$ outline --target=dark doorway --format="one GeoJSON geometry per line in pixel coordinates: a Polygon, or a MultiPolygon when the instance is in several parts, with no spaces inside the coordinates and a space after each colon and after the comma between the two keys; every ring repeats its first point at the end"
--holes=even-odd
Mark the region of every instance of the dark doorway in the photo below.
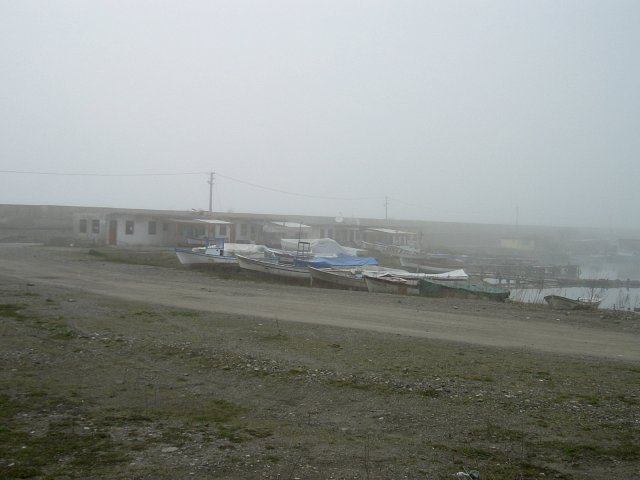
{"type": "Polygon", "coordinates": [[[109,223],[109,231],[108,244],[111,245],[116,245],[117,243],[117,228],[118,224],[117,220],[110,220],[109,223]]]}

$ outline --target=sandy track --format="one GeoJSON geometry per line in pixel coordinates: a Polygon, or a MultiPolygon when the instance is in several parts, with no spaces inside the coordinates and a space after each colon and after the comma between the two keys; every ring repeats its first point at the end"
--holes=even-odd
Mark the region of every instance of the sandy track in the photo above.
{"type": "Polygon", "coordinates": [[[99,262],[92,259],[82,251],[11,245],[0,246],[0,274],[21,281],[69,288],[94,294],[175,307],[290,321],[337,326],[442,340],[570,355],[582,355],[640,361],[640,335],[597,327],[576,326],[552,321],[553,314],[546,320],[517,318],[507,307],[482,302],[482,311],[472,302],[464,303],[456,310],[441,301],[319,289],[216,279],[195,272],[160,268],[99,262]]]}

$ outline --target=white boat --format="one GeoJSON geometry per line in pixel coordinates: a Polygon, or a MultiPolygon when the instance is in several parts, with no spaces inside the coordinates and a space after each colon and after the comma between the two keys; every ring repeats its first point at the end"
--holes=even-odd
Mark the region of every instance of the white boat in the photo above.
{"type": "Polygon", "coordinates": [[[224,243],[219,241],[214,245],[209,245],[205,247],[185,248],[175,248],[175,252],[181,264],[189,266],[192,265],[212,264],[217,265],[238,265],[237,254],[241,253],[248,256],[253,255],[263,255],[266,247],[262,245],[229,243],[224,243]]]}
{"type": "Polygon", "coordinates": [[[214,245],[206,247],[198,247],[190,249],[186,248],[175,248],[176,255],[181,264],[187,266],[209,264],[238,264],[238,260],[236,256],[232,255],[226,255],[224,250],[214,245]]]}
{"type": "Polygon", "coordinates": [[[590,299],[582,298],[573,299],[557,295],[549,295],[544,297],[544,299],[553,309],[566,310],[593,310],[597,309],[601,302],[601,299],[597,298],[590,299]]]}
{"type": "Polygon", "coordinates": [[[241,269],[243,269],[280,277],[302,280],[309,280],[310,278],[309,268],[305,266],[303,267],[298,266],[288,263],[281,263],[276,260],[251,258],[241,255],[237,255],[238,262],[241,269]]]}

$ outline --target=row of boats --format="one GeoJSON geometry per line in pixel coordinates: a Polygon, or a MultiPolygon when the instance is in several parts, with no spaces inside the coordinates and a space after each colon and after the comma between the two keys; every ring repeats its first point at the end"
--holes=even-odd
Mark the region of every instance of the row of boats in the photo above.
{"type": "MultiPolygon", "coordinates": [[[[326,287],[370,292],[433,297],[482,298],[504,301],[511,295],[508,289],[489,285],[483,282],[473,283],[463,268],[446,271],[435,270],[430,273],[414,272],[380,266],[375,258],[361,255],[367,251],[342,246],[333,240],[327,238],[314,240],[282,239],[282,249],[274,249],[262,245],[226,243],[221,239],[210,245],[193,248],[176,248],[175,252],[181,264],[188,266],[201,265],[219,265],[236,266],[243,270],[326,287]]],[[[582,298],[574,299],[558,295],[548,295],[543,298],[553,309],[570,310],[596,310],[602,301],[598,298],[582,298]]]]}
{"type": "Polygon", "coordinates": [[[386,293],[435,297],[482,298],[505,301],[511,293],[508,289],[492,286],[482,283],[472,283],[469,276],[463,269],[459,269],[438,273],[415,273],[404,270],[382,267],[374,257],[359,256],[363,251],[342,246],[330,239],[323,239],[304,241],[295,240],[297,249],[291,250],[292,241],[285,239],[282,245],[290,248],[279,250],[260,245],[233,244],[225,243],[219,241],[212,245],[190,249],[176,248],[175,252],[182,265],[200,265],[204,264],[235,265],[244,270],[266,275],[304,282],[314,285],[353,290],[368,291],[374,293],[386,293]]]}

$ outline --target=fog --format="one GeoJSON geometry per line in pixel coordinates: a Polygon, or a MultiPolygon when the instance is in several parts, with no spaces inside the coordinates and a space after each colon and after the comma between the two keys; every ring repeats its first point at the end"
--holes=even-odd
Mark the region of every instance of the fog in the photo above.
{"type": "Polygon", "coordinates": [[[510,224],[640,228],[637,212],[640,171],[640,53],[640,1],[616,1],[300,1],[0,1],[0,203],[73,205],[185,210],[209,208],[209,172],[215,172],[213,211],[296,214],[510,224]]]}

